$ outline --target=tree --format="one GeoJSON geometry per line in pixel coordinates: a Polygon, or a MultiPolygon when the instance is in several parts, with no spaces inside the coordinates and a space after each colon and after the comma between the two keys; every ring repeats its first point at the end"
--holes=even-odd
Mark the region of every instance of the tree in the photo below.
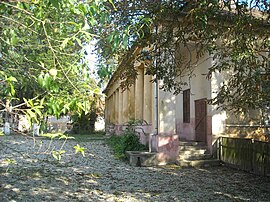
{"type": "Polygon", "coordinates": [[[123,85],[130,85],[130,77],[136,78],[137,74],[133,64],[136,60],[147,57],[153,59],[147,69],[148,74],[156,75],[158,79],[162,79],[164,82],[163,89],[179,94],[182,90],[183,86],[188,85],[181,79],[188,73],[191,78],[194,75],[191,66],[187,65],[184,67],[187,71],[180,71],[176,68],[177,62],[174,56],[174,50],[175,44],[182,44],[186,45],[191,42],[195,44],[198,58],[205,52],[210,53],[216,62],[209,69],[207,78],[211,78],[212,73],[221,73],[230,71],[230,75],[224,84],[220,87],[216,97],[211,100],[211,103],[218,105],[224,109],[232,110],[239,112],[260,107],[270,104],[269,92],[266,88],[260,90],[263,80],[269,77],[270,17],[270,3],[266,0],[252,0],[248,1],[228,0],[219,1],[217,0],[199,1],[193,0],[160,0],[152,1],[148,0],[132,1],[121,1],[115,0],[114,7],[110,6],[111,22],[103,32],[103,36],[100,40],[98,45],[102,48],[101,54],[106,58],[113,52],[120,58],[128,58],[129,62],[125,64],[120,76],[123,80],[123,85]],[[152,44],[153,50],[146,53],[142,51],[139,55],[133,56],[131,54],[135,47],[144,47],[152,44]],[[115,50],[116,43],[122,43],[121,47],[115,50]],[[153,60],[156,57],[158,63],[155,67],[153,60]],[[176,76],[181,80],[175,80],[176,76]]]}
{"type": "Polygon", "coordinates": [[[93,110],[93,103],[99,99],[101,94],[96,82],[90,72],[86,61],[85,60],[84,48],[87,43],[95,37],[99,37],[93,28],[97,25],[97,19],[106,17],[108,14],[102,1],[61,0],[61,1],[50,0],[44,1],[0,1],[0,38],[1,42],[0,51],[0,112],[7,112],[11,114],[25,113],[30,121],[39,123],[46,115],[54,115],[58,117],[67,113],[86,114],[93,110]]]}
{"type": "MultiPolygon", "coordinates": [[[[262,73],[266,79],[269,73],[269,49],[270,43],[269,22],[270,6],[267,0],[234,1],[220,0],[197,1],[193,0],[113,0],[89,0],[85,1],[75,0],[49,0],[43,1],[37,0],[27,2],[23,1],[0,1],[0,38],[1,42],[0,53],[0,59],[1,111],[26,113],[31,120],[37,122],[49,113],[58,116],[74,111],[79,114],[83,112],[87,114],[91,108],[91,103],[99,97],[100,90],[88,71],[88,67],[84,62],[84,52],[83,47],[91,40],[97,41],[96,48],[101,60],[99,74],[106,78],[114,69],[114,65],[120,62],[121,58],[128,58],[123,67],[120,77],[124,80],[123,84],[130,85],[137,75],[133,63],[137,60],[146,58],[151,61],[147,69],[148,74],[156,75],[158,79],[164,79],[164,89],[178,94],[186,83],[182,82],[183,71],[178,71],[172,47],[177,43],[186,44],[193,42],[196,46],[198,59],[202,53],[208,52],[219,61],[209,68],[208,78],[214,72],[232,71],[231,76],[221,88],[212,102],[226,109],[233,109],[237,111],[243,111],[250,108],[255,108],[269,102],[268,90],[257,90],[262,82],[262,73]],[[142,51],[137,55],[130,55],[137,47],[143,47],[150,45],[154,48],[148,52],[142,51]],[[157,66],[154,65],[153,59],[157,59],[157,66]],[[178,76],[180,80],[173,79],[178,76]]],[[[192,69],[187,64],[184,68],[192,75],[192,69]]]]}

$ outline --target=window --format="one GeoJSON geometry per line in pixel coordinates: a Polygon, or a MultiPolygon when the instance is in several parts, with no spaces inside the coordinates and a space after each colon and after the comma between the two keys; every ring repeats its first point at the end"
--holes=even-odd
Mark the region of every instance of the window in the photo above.
{"type": "Polygon", "coordinates": [[[183,93],[183,122],[186,123],[190,123],[190,89],[186,90],[184,90],[183,93]]]}

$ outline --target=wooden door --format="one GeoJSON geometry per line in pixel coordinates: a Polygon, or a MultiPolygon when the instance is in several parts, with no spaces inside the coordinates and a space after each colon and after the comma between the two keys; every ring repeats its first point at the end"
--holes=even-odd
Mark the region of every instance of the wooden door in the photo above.
{"type": "Polygon", "coordinates": [[[206,142],[207,134],[207,99],[204,98],[204,99],[195,100],[195,131],[196,141],[206,142]]]}

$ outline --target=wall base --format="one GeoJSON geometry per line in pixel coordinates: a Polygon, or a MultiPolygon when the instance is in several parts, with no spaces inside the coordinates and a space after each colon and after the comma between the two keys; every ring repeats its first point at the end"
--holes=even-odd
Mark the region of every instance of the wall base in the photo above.
{"type": "Polygon", "coordinates": [[[148,141],[152,143],[151,147],[157,152],[137,151],[127,151],[126,154],[128,158],[129,162],[132,166],[151,166],[164,165],[177,162],[177,161],[179,153],[178,147],[179,149],[179,143],[178,136],[176,135],[152,135],[150,140],[148,141]]]}
{"type": "MultiPolygon", "coordinates": [[[[177,161],[179,153],[179,136],[174,134],[161,134],[157,135],[152,133],[152,125],[140,125],[138,126],[134,126],[134,130],[136,131],[139,136],[141,143],[145,145],[150,144],[151,152],[144,152],[134,151],[132,152],[130,151],[125,154],[127,154],[131,165],[136,166],[137,164],[141,166],[160,165],[165,165],[169,163],[173,163],[177,161]]],[[[108,125],[107,132],[118,135],[122,134],[128,126],[124,125],[108,125]]]]}

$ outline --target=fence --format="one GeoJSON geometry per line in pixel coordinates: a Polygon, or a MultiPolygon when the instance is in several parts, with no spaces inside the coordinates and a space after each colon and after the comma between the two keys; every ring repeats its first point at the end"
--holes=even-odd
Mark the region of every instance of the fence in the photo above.
{"type": "Polygon", "coordinates": [[[251,139],[247,139],[233,138],[223,137],[219,139],[218,154],[220,160],[225,163],[237,168],[255,173],[256,174],[267,176],[270,176],[270,142],[264,142],[258,141],[251,139]]]}

